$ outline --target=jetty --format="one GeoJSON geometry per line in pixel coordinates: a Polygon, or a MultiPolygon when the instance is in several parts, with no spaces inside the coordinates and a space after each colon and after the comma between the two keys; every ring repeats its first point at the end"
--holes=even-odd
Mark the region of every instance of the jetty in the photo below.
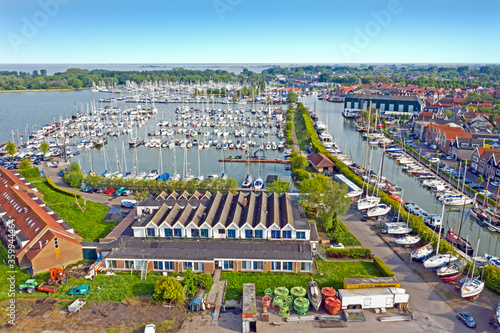
{"type": "Polygon", "coordinates": [[[223,159],[219,159],[219,162],[233,162],[252,163],[274,163],[281,164],[279,163],[284,163],[288,160],[280,159],[271,159],[273,160],[267,159],[254,159],[230,158],[227,158],[223,159]]]}

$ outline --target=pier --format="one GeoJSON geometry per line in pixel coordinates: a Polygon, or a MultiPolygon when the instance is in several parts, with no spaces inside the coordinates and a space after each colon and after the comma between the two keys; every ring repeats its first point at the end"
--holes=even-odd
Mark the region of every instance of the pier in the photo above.
{"type": "Polygon", "coordinates": [[[284,163],[288,160],[280,159],[275,159],[271,160],[267,159],[248,159],[230,158],[227,158],[223,159],[219,159],[219,162],[232,162],[251,163],[274,163],[281,164],[279,163],[284,163]]]}

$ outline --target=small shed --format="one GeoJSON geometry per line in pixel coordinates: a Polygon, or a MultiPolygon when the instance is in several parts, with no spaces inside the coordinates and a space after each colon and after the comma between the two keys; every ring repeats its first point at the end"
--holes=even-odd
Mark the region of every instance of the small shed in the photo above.
{"type": "Polygon", "coordinates": [[[323,171],[333,172],[334,164],[326,155],[319,153],[314,153],[307,156],[310,165],[318,172],[325,172],[323,171]]]}
{"type": "Polygon", "coordinates": [[[205,294],[204,290],[200,289],[199,289],[194,296],[189,306],[190,310],[193,311],[200,311],[201,309],[201,305],[203,301],[204,295],[205,294]]]}
{"type": "Polygon", "coordinates": [[[256,311],[257,313],[256,307],[256,303],[255,284],[251,283],[244,283],[243,286],[242,323],[242,333],[256,332],[256,316],[257,318],[256,311]]]}

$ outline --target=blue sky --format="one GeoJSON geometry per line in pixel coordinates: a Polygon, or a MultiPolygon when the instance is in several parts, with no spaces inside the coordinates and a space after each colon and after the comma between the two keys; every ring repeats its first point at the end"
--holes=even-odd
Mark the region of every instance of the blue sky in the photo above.
{"type": "Polygon", "coordinates": [[[500,0],[487,0],[478,2],[458,0],[344,0],[290,1],[274,0],[152,0],[148,1],[114,0],[40,0],[9,1],[2,0],[0,4],[0,63],[349,63],[414,63],[418,62],[471,63],[500,63],[500,0]]]}

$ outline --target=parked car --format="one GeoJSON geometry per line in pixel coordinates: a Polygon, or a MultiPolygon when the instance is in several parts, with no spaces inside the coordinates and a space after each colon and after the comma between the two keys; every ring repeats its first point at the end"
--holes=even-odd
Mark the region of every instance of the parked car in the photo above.
{"type": "Polygon", "coordinates": [[[89,293],[90,291],[90,286],[88,285],[79,285],[79,286],[68,291],[69,295],[85,295],[89,293]]]}
{"type": "Polygon", "coordinates": [[[105,187],[101,187],[97,189],[96,192],[99,193],[106,193],[104,192],[108,189],[105,187]]]}
{"type": "Polygon", "coordinates": [[[137,206],[138,204],[139,203],[135,200],[122,200],[121,202],[121,206],[127,208],[133,208],[137,206]]]}
{"type": "Polygon", "coordinates": [[[91,186],[85,186],[87,187],[83,188],[83,192],[88,193],[93,189],[91,186]]]}
{"type": "Polygon", "coordinates": [[[445,164],[441,162],[441,163],[438,164],[439,169],[440,168],[444,168],[445,166],[445,164]]]}
{"type": "Polygon", "coordinates": [[[473,184],[472,187],[474,189],[484,189],[484,185],[477,184],[473,184]]]}
{"type": "Polygon", "coordinates": [[[434,157],[430,159],[430,162],[433,163],[439,163],[440,161],[440,159],[436,157],[434,157]]]}
{"type": "Polygon", "coordinates": [[[104,194],[108,194],[109,195],[113,194],[115,191],[114,189],[109,188],[105,190],[104,194]]]}
{"type": "Polygon", "coordinates": [[[434,144],[430,145],[430,148],[434,150],[438,149],[436,148],[438,147],[434,144]]]}
{"type": "Polygon", "coordinates": [[[126,190],[122,192],[122,195],[125,196],[131,195],[133,192],[132,190],[126,190]]]}
{"type": "Polygon", "coordinates": [[[117,195],[115,196],[121,196],[125,194],[123,194],[127,189],[124,187],[122,187],[118,189],[115,194],[117,195]]]}
{"type": "Polygon", "coordinates": [[[447,154],[445,158],[449,160],[452,160],[454,158],[452,156],[448,155],[447,154]]]}
{"type": "Polygon", "coordinates": [[[498,187],[499,186],[499,182],[495,181],[493,182],[490,183],[490,184],[495,187],[498,187]]]}
{"type": "Polygon", "coordinates": [[[144,329],[144,333],[154,333],[156,332],[156,328],[155,324],[150,324],[146,325],[144,329]]]}
{"type": "Polygon", "coordinates": [[[458,319],[468,327],[471,328],[475,328],[476,326],[476,324],[472,316],[470,315],[466,312],[462,311],[457,316],[458,319]]]}
{"type": "Polygon", "coordinates": [[[330,245],[330,248],[339,249],[343,249],[345,248],[343,244],[341,243],[338,243],[330,245]]]}
{"type": "Polygon", "coordinates": [[[370,218],[366,215],[364,215],[361,219],[361,221],[366,221],[370,218]]]}

